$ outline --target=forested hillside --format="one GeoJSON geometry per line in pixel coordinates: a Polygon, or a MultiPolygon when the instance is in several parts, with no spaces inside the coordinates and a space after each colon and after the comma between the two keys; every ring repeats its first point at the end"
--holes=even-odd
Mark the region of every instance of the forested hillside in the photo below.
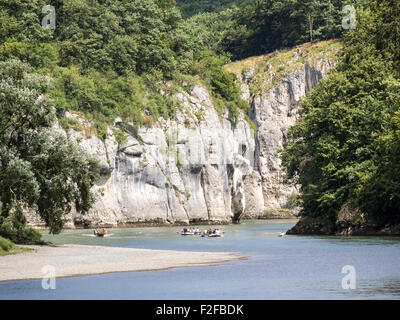
{"type": "Polygon", "coordinates": [[[263,54],[278,49],[291,47],[305,42],[323,40],[340,37],[342,30],[342,22],[344,15],[342,11],[345,5],[349,4],[361,6],[366,2],[362,0],[351,1],[347,0],[329,0],[325,1],[315,0],[257,0],[227,1],[198,1],[182,0],[177,2],[186,11],[199,14],[193,16],[191,20],[194,26],[200,25],[202,30],[201,34],[211,33],[214,41],[207,39],[208,46],[216,45],[216,49],[219,53],[224,52],[229,54],[233,60],[241,59],[251,56],[263,54]],[[209,7],[215,8],[209,14],[209,7]]]}
{"type": "Polygon", "coordinates": [[[201,13],[214,12],[219,12],[240,4],[245,2],[249,2],[252,0],[203,0],[199,1],[187,0],[177,0],[177,5],[181,11],[184,17],[188,17],[196,15],[201,13]]]}
{"type": "Polygon", "coordinates": [[[0,8],[0,56],[2,60],[17,58],[27,62],[43,74],[48,74],[54,79],[51,93],[60,116],[66,108],[82,112],[96,123],[97,130],[102,136],[106,124],[112,122],[117,114],[137,125],[150,124],[160,117],[171,117],[178,106],[170,94],[179,87],[189,87],[198,80],[193,79],[197,76],[210,88],[217,106],[221,109],[229,108],[233,122],[239,110],[248,108],[241,98],[233,76],[223,70],[223,65],[232,60],[259,54],[313,40],[333,38],[340,35],[341,9],[345,1],[336,0],[324,1],[295,1],[291,0],[267,1],[181,1],[176,4],[175,0],[111,1],[80,0],[76,1],[55,1],[51,4],[56,8],[56,30],[42,29],[41,20],[44,15],[41,11],[46,2],[41,0],[19,1],[2,0],[0,8]],[[184,19],[179,9],[183,6],[193,13],[213,11],[194,15],[188,19],[184,19]],[[164,95],[159,94],[162,86],[164,95]]]}
{"type": "Polygon", "coordinates": [[[283,160],[290,177],[296,179],[302,186],[301,204],[303,218],[293,232],[306,233],[320,232],[327,233],[343,232],[358,233],[373,233],[382,228],[398,224],[400,217],[400,90],[400,44],[400,2],[392,0],[380,1],[370,1],[366,8],[358,11],[357,19],[358,23],[357,28],[344,35],[344,47],[340,62],[335,71],[327,79],[322,81],[303,103],[301,120],[290,130],[288,143],[283,153],[283,160]]]}
{"type": "Polygon", "coordinates": [[[221,109],[226,108],[230,109],[234,121],[239,108],[246,109],[246,105],[239,97],[239,92],[233,77],[221,68],[228,61],[226,57],[217,55],[205,46],[197,35],[186,31],[191,27],[186,25],[173,1],[152,0],[124,1],[96,1],[92,0],[70,1],[55,1],[57,24],[55,31],[41,28],[41,9],[46,1],[2,1],[0,9],[1,29],[0,56],[2,60],[17,58],[29,63],[37,70],[54,78],[51,94],[60,116],[67,109],[83,112],[87,117],[95,122],[99,135],[105,135],[105,125],[112,122],[117,115],[137,126],[154,122],[161,116],[166,118],[174,116],[174,112],[179,106],[170,95],[179,87],[191,87],[196,81],[195,76],[199,76],[210,89],[217,104],[221,109]]]}

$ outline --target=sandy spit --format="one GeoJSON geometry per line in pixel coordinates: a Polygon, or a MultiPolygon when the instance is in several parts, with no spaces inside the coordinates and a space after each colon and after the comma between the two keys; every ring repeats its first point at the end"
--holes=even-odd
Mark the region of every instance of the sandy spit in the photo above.
{"type": "Polygon", "coordinates": [[[0,281],[17,280],[42,279],[48,273],[42,269],[46,266],[53,266],[57,277],[66,277],[108,273],[117,272],[126,272],[158,270],[180,267],[210,265],[244,258],[235,253],[219,252],[195,252],[160,250],[155,250],[109,247],[78,245],[67,244],[53,247],[47,246],[28,246],[35,249],[34,251],[0,257],[0,281]]]}

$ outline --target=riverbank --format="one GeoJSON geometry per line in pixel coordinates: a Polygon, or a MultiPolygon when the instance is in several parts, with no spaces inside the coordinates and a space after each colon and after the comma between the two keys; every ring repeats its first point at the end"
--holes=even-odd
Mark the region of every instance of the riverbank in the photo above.
{"type": "Polygon", "coordinates": [[[17,254],[24,252],[33,250],[34,249],[17,246],[11,241],[0,236],[0,257],[3,256],[17,254]]]}
{"type": "Polygon", "coordinates": [[[309,218],[311,217],[302,217],[295,226],[285,233],[289,235],[315,235],[338,236],[400,236],[400,223],[396,223],[380,222],[364,220],[349,220],[341,219],[333,220],[323,217],[309,218]]]}
{"type": "Polygon", "coordinates": [[[57,235],[46,235],[44,240],[56,243],[75,243],[81,245],[92,245],[162,250],[218,252],[239,252],[248,259],[234,261],[216,266],[177,268],[157,271],[116,273],[77,277],[57,278],[55,290],[43,290],[41,280],[31,281],[8,281],[0,283],[0,300],[162,300],[166,298],[176,300],[230,300],[305,300],[315,299],[319,300],[384,299],[400,299],[400,293],[400,238],[386,237],[306,237],[291,236],[279,237],[279,233],[293,227],[297,220],[268,220],[266,221],[246,221],[241,224],[224,227],[225,237],[219,238],[183,237],[175,233],[175,228],[168,227],[154,228],[112,229],[113,236],[105,238],[92,237],[79,230],[69,230],[57,235]],[[345,265],[354,265],[357,275],[357,290],[344,290],[341,284],[344,276],[341,272],[345,265]]]}
{"type": "Polygon", "coordinates": [[[56,277],[67,277],[109,273],[116,272],[133,272],[138,271],[161,270],[179,267],[200,266],[211,265],[245,258],[234,253],[228,252],[196,252],[161,250],[155,250],[109,247],[78,245],[67,244],[69,245],[45,246],[28,246],[35,251],[0,257],[0,281],[37,279],[41,279],[46,275],[42,272],[42,268],[49,265],[55,267],[56,277]]]}

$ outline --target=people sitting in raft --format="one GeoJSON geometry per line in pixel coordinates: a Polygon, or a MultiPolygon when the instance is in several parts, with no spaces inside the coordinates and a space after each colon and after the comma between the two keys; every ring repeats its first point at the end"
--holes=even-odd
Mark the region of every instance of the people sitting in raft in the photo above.
{"type": "Polygon", "coordinates": [[[98,229],[94,229],[94,231],[93,229],[94,235],[102,234],[106,235],[104,234],[107,234],[107,231],[104,227],[100,232],[98,229]]]}

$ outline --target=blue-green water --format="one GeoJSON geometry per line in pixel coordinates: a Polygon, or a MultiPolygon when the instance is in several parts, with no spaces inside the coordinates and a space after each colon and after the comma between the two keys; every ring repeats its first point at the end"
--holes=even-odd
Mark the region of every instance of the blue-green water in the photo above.
{"type": "Polygon", "coordinates": [[[42,290],[41,280],[29,281],[13,281],[0,283],[0,299],[236,299],[400,299],[400,238],[359,237],[355,238],[338,237],[278,236],[281,231],[289,229],[296,221],[246,221],[239,225],[227,226],[222,228],[226,233],[224,238],[183,237],[176,234],[177,227],[165,228],[141,228],[109,230],[113,235],[107,239],[90,237],[91,230],[80,230],[66,231],[57,236],[45,235],[46,239],[56,243],[70,243],[140,248],[197,251],[219,251],[238,252],[248,258],[213,266],[178,268],[169,270],[110,274],[56,279],[56,290],[42,290]],[[345,275],[341,273],[344,265],[353,265],[356,271],[356,289],[342,289],[342,280],[345,275]]]}

